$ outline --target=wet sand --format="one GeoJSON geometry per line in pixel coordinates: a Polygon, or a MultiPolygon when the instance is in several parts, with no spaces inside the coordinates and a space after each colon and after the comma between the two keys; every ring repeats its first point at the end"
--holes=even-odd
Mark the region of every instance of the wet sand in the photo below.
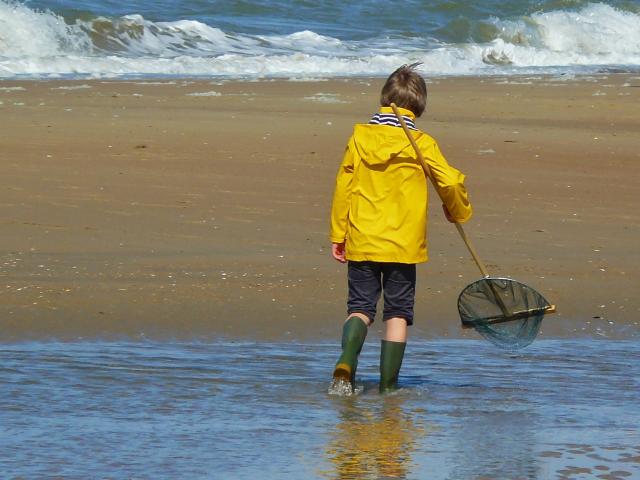
{"type": "MultiPolygon", "coordinates": [[[[354,79],[319,82],[99,81],[0,81],[0,174],[3,181],[0,197],[0,341],[50,338],[206,338],[335,339],[344,316],[345,268],[330,259],[327,226],[334,177],[353,123],[366,121],[376,108],[381,79],[354,79]]],[[[475,78],[438,79],[431,82],[428,111],[417,124],[436,138],[449,161],[465,173],[475,213],[466,228],[492,274],[510,276],[531,285],[558,306],[558,313],[544,322],[541,336],[601,336],[636,339],[640,331],[640,304],[635,293],[640,282],[639,228],[640,168],[640,76],[610,75],[597,77],[475,78]]],[[[430,262],[420,266],[414,337],[476,337],[474,332],[461,331],[455,302],[461,289],[480,275],[453,227],[445,222],[433,193],[429,233],[430,262]]]]}

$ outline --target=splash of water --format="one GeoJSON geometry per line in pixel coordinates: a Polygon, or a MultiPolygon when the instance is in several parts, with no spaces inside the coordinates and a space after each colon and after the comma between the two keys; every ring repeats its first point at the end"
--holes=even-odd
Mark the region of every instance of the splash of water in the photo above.
{"type": "Polygon", "coordinates": [[[342,379],[333,379],[328,389],[327,393],[330,395],[344,397],[349,397],[354,396],[359,394],[363,391],[363,387],[359,386],[355,386],[350,382],[346,380],[342,379]]]}

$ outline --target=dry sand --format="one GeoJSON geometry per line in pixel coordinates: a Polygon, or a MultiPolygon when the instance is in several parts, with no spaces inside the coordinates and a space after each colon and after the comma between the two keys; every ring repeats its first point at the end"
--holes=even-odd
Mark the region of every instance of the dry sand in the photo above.
{"type": "MultiPolygon", "coordinates": [[[[337,339],[345,310],[345,268],[330,259],[327,227],[334,177],[353,123],[366,121],[375,110],[382,79],[352,79],[321,82],[95,81],[0,81],[0,213],[0,341],[54,338],[200,338],[337,339]]],[[[447,78],[431,81],[428,111],[417,124],[436,138],[450,162],[465,173],[476,215],[465,226],[493,275],[509,275],[536,288],[558,307],[558,313],[544,321],[542,336],[599,335],[620,338],[639,337],[640,302],[636,294],[640,279],[638,199],[640,195],[640,77],[631,74],[575,78],[447,78]]],[[[414,337],[476,336],[460,329],[455,300],[461,288],[480,276],[453,227],[443,219],[433,193],[429,233],[430,262],[420,266],[414,337]]]]}

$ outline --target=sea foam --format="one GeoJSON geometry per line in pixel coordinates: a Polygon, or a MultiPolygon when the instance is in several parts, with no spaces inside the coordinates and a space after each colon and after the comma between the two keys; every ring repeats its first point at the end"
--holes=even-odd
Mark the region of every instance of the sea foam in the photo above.
{"type": "Polygon", "coordinates": [[[212,76],[237,78],[296,77],[328,78],[342,76],[383,76],[400,64],[419,61],[429,75],[499,74],[504,75],[537,72],[592,72],[607,66],[633,71],[640,69],[640,14],[599,3],[591,3],[578,10],[554,10],[513,18],[489,17],[482,21],[493,28],[493,38],[484,42],[445,42],[431,36],[420,37],[383,34],[365,40],[343,39],[322,35],[308,29],[282,35],[227,32],[198,20],[151,21],[136,13],[124,16],[65,19],[53,12],[32,9],[24,4],[0,0],[0,79],[27,76],[39,78],[56,77],[94,78],[126,76],[212,76]]]}
{"type": "Polygon", "coordinates": [[[526,67],[533,66],[537,67],[571,65],[640,65],[640,15],[620,11],[604,4],[591,4],[578,12],[557,11],[533,14],[530,18],[514,21],[504,21],[492,19],[501,35],[482,50],[482,58],[486,63],[505,64],[526,67]]]}

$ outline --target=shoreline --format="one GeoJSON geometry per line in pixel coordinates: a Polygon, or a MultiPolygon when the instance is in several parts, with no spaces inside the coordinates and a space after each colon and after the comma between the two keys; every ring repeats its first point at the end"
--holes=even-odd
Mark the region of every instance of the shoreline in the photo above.
{"type": "MultiPolygon", "coordinates": [[[[11,134],[2,136],[0,172],[6,181],[0,199],[4,235],[0,241],[0,341],[90,338],[203,338],[307,340],[337,338],[344,315],[346,272],[330,259],[327,229],[333,182],[352,124],[366,121],[375,110],[382,77],[334,79],[319,82],[282,80],[232,81],[177,79],[162,83],[147,77],[135,80],[0,80],[0,113],[11,134]]],[[[582,336],[636,339],[640,332],[640,304],[634,296],[640,278],[637,246],[640,217],[633,205],[639,196],[640,142],[637,138],[640,76],[615,73],[560,80],[550,75],[430,78],[428,108],[417,125],[435,137],[448,160],[465,173],[475,214],[465,227],[491,274],[510,276],[532,286],[558,306],[558,313],[544,320],[540,338],[582,336]]],[[[444,221],[431,192],[429,240],[431,261],[418,267],[415,338],[478,338],[474,332],[461,331],[455,303],[461,289],[481,277],[454,229],[444,221]]]]}
{"type": "MultiPolygon", "coordinates": [[[[0,77],[0,83],[11,82],[23,83],[46,82],[87,82],[118,83],[191,81],[199,83],[271,83],[275,82],[312,83],[383,80],[387,79],[388,73],[364,75],[360,74],[346,75],[315,76],[295,75],[260,75],[242,77],[237,74],[220,75],[202,74],[173,74],[145,73],[110,74],[56,74],[33,75],[22,74],[12,77],[0,77]]],[[[557,71],[541,70],[519,71],[515,70],[489,73],[436,73],[430,74],[422,70],[420,72],[428,83],[431,81],[460,79],[465,80],[475,80],[505,78],[528,78],[538,80],[558,80],[596,78],[614,76],[635,77],[640,75],[640,66],[631,65],[622,67],[601,65],[597,68],[590,66],[577,71],[572,65],[554,67],[557,71]]]]}

